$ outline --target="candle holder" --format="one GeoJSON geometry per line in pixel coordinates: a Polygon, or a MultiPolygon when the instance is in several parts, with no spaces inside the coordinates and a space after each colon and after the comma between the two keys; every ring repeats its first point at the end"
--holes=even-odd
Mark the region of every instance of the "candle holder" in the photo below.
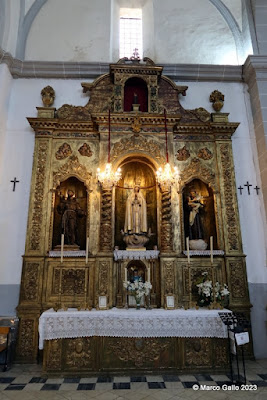
{"type": "Polygon", "coordinates": [[[151,306],[151,299],[150,292],[151,292],[149,289],[149,292],[147,296],[146,295],[147,299],[147,304],[146,308],[147,310],[151,310],[152,309],[151,306]]]}
{"type": "Polygon", "coordinates": [[[128,309],[129,308],[128,303],[128,292],[126,287],[125,292],[125,304],[124,309],[128,309]]]}

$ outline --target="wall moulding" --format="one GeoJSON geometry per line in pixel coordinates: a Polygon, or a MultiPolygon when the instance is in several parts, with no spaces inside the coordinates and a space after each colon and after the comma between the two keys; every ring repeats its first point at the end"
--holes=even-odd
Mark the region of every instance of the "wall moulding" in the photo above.
{"type": "MultiPolygon", "coordinates": [[[[15,78],[69,78],[94,79],[105,73],[109,73],[109,63],[81,62],[61,62],[53,61],[49,62],[39,61],[22,61],[15,58],[9,53],[0,48],[0,64],[4,63],[8,65],[11,75],[15,78]]],[[[193,64],[162,64],[166,76],[174,80],[185,81],[204,81],[239,82],[243,81],[242,66],[193,64]]]]}

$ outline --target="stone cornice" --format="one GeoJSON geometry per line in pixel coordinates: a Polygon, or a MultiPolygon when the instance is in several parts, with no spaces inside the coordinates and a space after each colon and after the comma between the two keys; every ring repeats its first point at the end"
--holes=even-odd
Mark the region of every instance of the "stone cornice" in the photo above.
{"type": "MultiPolygon", "coordinates": [[[[9,53],[5,52],[0,47],[0,64],[4,63],[8,65],[10,72],[14,78],[52,78],[95,79],[104,73],[109,73],[110,63],[86,62],[68,62],[46,61],[22,61],[15,58],[9,53]]],[[[192,81],[196,82],[203,81],[239,82],[243,80],[242,70],[242,66],[236,66],[193,64],[162,64],[164,75],[176,81],[192,81]]]]}
{"type": "Polygon", "coordinates": [[[253,79],[257,78],[257,80],[267,80],[267,56],[259,55],[255,55],[257,56],[249,56],[246,61],[244,65],[243,73],[245,81],[245,82],[249,83],[251,79],[253,79]]]}

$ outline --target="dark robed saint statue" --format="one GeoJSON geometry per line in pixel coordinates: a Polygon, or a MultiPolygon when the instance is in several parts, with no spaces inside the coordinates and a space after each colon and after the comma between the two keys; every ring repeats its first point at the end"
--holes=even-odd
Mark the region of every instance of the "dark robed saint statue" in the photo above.
{"type": "Polygon", "coordinates": [[[57,210],[62,216],[61,224],[62,228],[62,232],[64,235],[64,240],[67,245],[78,245],[78,239],[77,218],[82,217],[86,214],[81,208],[77,200],[73,191],[72,190],[68,190],[66,199],[64,195],[60,195],[60,202],[57,208],[57,210]]]}

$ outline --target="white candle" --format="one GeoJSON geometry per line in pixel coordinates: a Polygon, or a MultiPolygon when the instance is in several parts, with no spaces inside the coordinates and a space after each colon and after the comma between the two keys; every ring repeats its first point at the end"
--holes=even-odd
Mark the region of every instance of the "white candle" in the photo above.
{"type": "Polygon", "coordinates": [[[64,243],[64,234],[62,234],[61,237],[61,264],[63,261],[63,257],[64,243]]]}
{"type": "Polygon", "coordinates": [[[125,282],[127,282],[127,268],[125,266],[125,282]]]}
{"type": "Polygon", "coordinates": [[[86,265],[88,263],[88,259],[89,245],[89,237],[87,237],[86,244],[86,265]]]}
{"type": "Polygon", "coordinates": [[[189,237],[187,237],[186,240],[187,254],[188,265],[189,263],[190,265],[190,260],[189,245],[189,237]]]}
{"type": "Polygon", "coordinates": [[[147,279],[149,283],[150,281],[150,265],[148,268],[148,276],[147,279]]]}
{"type": "Polygon", "coordinates": [[[210,239],[210,251],[211,261],[211,265],[213,262],[213,236],[211,236],[210,239]]]}

